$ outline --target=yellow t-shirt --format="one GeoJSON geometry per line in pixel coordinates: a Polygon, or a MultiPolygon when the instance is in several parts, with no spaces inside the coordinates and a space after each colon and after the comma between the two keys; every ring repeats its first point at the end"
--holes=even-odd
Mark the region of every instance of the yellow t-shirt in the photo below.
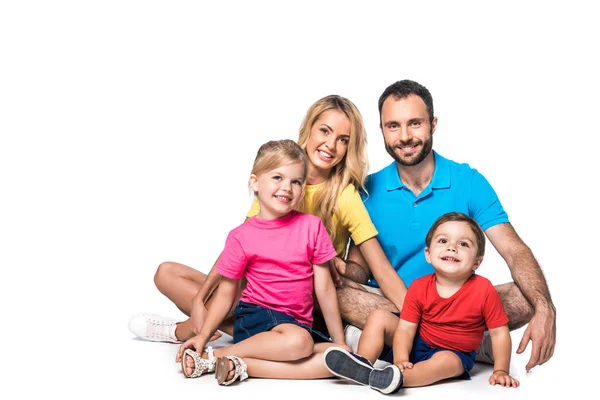
{"type": "MultiPolygon", "coordinates": [[[[353,185],[349,184],[342,192],[338,200],[338,206],[340,213],[341,221],[334,215],[334,225],[336,228],[336,238],[333,244],[338,256],[343,258],[346,254],[346,250],[350,236],[355,244],[359,244],[373,237],[377,236],[378,232],[372,222],[359,193],[353,185]]],[[[318,190],[325,182],[315,185],[305,185],[304,200],[307,212],[314,215],[315,205],[313,201],[315,194],[318,190]]],[[[251,217],[258,214],[260,207],[257,199],[255,199],[246,217],[251,217]]]]}

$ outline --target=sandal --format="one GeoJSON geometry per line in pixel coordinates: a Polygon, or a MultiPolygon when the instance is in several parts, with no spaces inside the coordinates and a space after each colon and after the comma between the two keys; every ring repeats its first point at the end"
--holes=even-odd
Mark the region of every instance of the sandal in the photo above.
{"type": "Polygon", "coordinates": [[[216,358],[215,359],[213,348],[209,345],[205,350],[208,355],[208,359],[202,358],[200,354],[190,349],[186,349],[183,357],[181,363],[182,372],[186,378],[195,378],[200,377],[202,374],[216,371],[215,370],[216,358]],[[189,355],[194,360],[194,364],[195,368],[192,374],[188,375],[185,368],[186,355],[189,355]]]}
{"type": "Polygon", "coordinates": [[[239,378],[240,382],[248,378],[247,370],[247,366],[243,360],[239,357],[235,356],[225,356],[217,358],[216,363],[216,372],[215,377],[219,385],[230,385],[239,378]],[[234,365],[234,376],[229,380],[227,380],[228,376],[231,371],[229,368],[229,361],[232,361],[234,365]]]}

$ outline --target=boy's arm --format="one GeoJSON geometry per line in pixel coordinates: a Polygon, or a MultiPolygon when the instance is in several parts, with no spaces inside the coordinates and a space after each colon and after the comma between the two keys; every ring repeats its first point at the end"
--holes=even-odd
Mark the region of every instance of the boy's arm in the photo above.
{"type": "Polygon", "coordinates": [[[494,358],[494,370],[489,380],[490,384],[499,384],[502,386],[511,387],[515,387],[519,386],[519,382],[510,376],[510,364],[512,344],[508,325],[504,325],[496,328],[489,329],[489,332],[492,343],[492,350],[494,358]]]}
{"type": "Polygon", "coordinates": [[[329,333],[334,343],[338,344],[345,345],[345,341],[336,290],[329,270],[328,263],[313,265],[314,277],[313,275],[315,293],[320,309],[325,321],[329,333]]]}
{"type": "Polygon", "coordinates": [[[216,290],[215,297],[209,309],[205,320],[199,333],[194,337],[182,344],[179,349],[175,361],[180,362],[185,350],[189,348],[195,349],[197,352],[201,352],[218,327],[222,322],[230,311],[234,302],[239,284],[239,280],[225,277],[221,277],[221,282],[216,290]]]}
{"type": "Polygon", "coordinates": [[[409,356],[412,349],[412,345],[418,328],[418,324],[404,320],[405,319],[400,318],[394,337],[393,346],[394,364],[400,367],[402,371],[406,368],[412,368],[412,363],[409,362],[409,356]]]}

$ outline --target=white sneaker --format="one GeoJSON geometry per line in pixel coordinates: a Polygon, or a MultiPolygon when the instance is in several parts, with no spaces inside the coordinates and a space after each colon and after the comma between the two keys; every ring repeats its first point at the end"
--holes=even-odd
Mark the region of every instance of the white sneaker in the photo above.
{"type": "Polygon", "coordinates": [[[177,321],[173,319],[154,314],[143,313],[132,316],[128,323],[128,327],[130,331],[143,340],[164,342],[179,343],[181,342],[175,337],[175,330],[177,321]]]}
{"type": "Polygon", "coordinates": [[[491,338],[489,332],[485,330],[482,341],[476,351],[476,356],[475,361],[494,365],[494,360],[492,348],[491,338]]]}
{"type": "Polygon", "coordinates": [[[362,330],[355,326],[349,324],[344,328],[345,342],[352,350],[355,354],[357,352],[359,340],[362,333],[362,330]]]}

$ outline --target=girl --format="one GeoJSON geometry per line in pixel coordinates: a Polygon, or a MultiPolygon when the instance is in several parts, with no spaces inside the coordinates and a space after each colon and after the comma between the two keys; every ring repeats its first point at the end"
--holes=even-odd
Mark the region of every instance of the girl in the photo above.
{"type": "Polygon", "coordinates": [[[187,377],[196,377],[215,370],[218,384],[229,385],[237,379],[243,380],[249,376],[269,378],[307,379],[331,376],[324,365],[322,353],[332,345],[326,336],[312,328],[313,290],[322,308],[327,327],[335,343],[345,346],[344,337],[335,288],[328,267],[328,262],[336,256],[336,252],[320,218],[294,210],[302,198],[308,162],[303,149],[291,140],[269,141],[261,146],[256,157],[249,183],[260,206],[260,211],[230,233],[215,269],[223,277],[199,334],[185,342],[178,351],[176,360],[182,364],[182,370],[187,377]],[[228,314],[236,297],[239,280],[243,275],[247,282],[234,313],[235,319],[233,335],[234,344],[225,348],[209,349],[200,355],[191,349],[202,349],[228,314]]]}
{"type": "MultiPolygon", "coordinates": [[[[331,95],[318,100],[310,107],[301,125],[298,142],[308,158],[305,195],[298,207],[300,211],[315,215],[321,218],[334,244],[337,256],[329,265],[336,285],[341,284],[337,269],[348,277],[352,275],[342,259],[345,255],[349,237],[359,247],[386,296],[400,311],[406,287],[387,259],[376,238],[377,232],[356,189],[363,188],[368,170],[366,136],[361,115],[355,105],[343,97],[331,95]]],[[[147,340],[176,342],[185,341],[201,331],[206,315],[206,308],[212,301],[211,295],[222,279],[213,266],[208,276],[190,267],[175,262],[165,262],[160,265],[155,275],[156,287],[190,318],[182,323],[154,314],[139,314],[131,318],[129,325],[130,330],[139,337],[147,340]]],[[[231,315],[218,327],[222,331],[232,335],[233,320],[231,315]]],[[[356,311],[349,303],[341,305],[344,319],[354,322],[350,314],[356,311]]],[[[246,217],[253,217],[259,213],[259,204],[256,200],[246,217]]],[[[380,298],[388,302],[383,297],[372,295],[375,302],[380,298]]],[[[220,335],[216,333],[211,339],[215,339],[220,335]]]]}

